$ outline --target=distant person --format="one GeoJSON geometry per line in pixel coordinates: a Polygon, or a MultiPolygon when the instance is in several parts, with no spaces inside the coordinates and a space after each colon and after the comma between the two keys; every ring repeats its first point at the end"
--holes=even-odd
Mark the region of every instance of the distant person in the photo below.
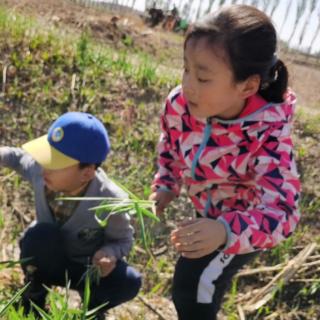
{"type": "Polygon", "coordinates": [[[48,134],[25,144],[20,148],[0,147],[0,165],[12,168],[30,182],[35,193],[36,220],[25,232],[20,242],[21,259],[32,258],[22,264],[26,283],[31,282],[22,297],[22,304],[26,315],[31,309],[31,301],[44,309],[47,292],[43,285],[49,286],[53,285],[66,286],[66,273],[71,283],[71,288],[77,290],[83,296],[85,275],[90,264],[98,268],[101,278],[99,282],[91,282],[89,308],[93,309],[107,302],[107,305],[96,314],[96,319],[103,319],[106,310],[134,298],[137,294],[141,285],[141,275],[123,260],[124,256],[128,255],[133,242],[133,230],[127,214],[111,215],[105,228],[101,227],[96,220],[93,212],[88,210],[102,201],[75,201],[59,200],[60,197],[107,197],[128,198],[126,194],[110,180],[99,165],[105,160],[110,148],[108,134],[102,123],[90,113],[70,112],[59,117],[49,128],[48,134]]]}
{"type": "Polygon", "coordinates": [[[178,9],[174,6],[165,17],[162,26],[162,28],[167,31],[174,31],[179,24],[180,23],[180,19],[178,11],[178,9]]]}
{"type": "Polygon", "coordinates": [[[147,22],[149,22],[150,26],[150,27],[154,27],[158,25],[160,22],[164,20],[165,16],[163,10],[156,7],[156,2],[153,2],[153,3],[152,7],[148,8],[147,11],[148,16],[147,18],[147,22]]]}
{"type": "Polygon", "coordinates": [[[216,319],[224,294],[236,272],[263,250],[274,247],[293,234],[300,217],[298,202],[300,194],[300,183],[293,155],[293,145],[291,136],[292,120],[296,99],[294,94],[288,87],[288,73],[285,65],[276,55],[276,31],[269,18],[262,12],[252,6],[232,5],[207,16],[194,24],[187,34],[184,43],[184,69],[182,85],[172,90],[167,99],[161,119],[162,131],[159,146],[159,168],[152,186],[153,194],[149,197],[157,202],[156,213],[161,214],[171,201],[178,196],[182,185],[186,186],[188,194],[195,207],[195,217],[184,220],[171,235],[172,244],[181,255],[176,265],[173,281],[173,300],[180,320],[211,320],[216,319]]]}
{"type": "Polygon", "coordinates": [[[179,13],[177,8],[174,4],[174,6],[171,10],[171,15],[175,17],[178,17],[179,15],[179,13]]]}

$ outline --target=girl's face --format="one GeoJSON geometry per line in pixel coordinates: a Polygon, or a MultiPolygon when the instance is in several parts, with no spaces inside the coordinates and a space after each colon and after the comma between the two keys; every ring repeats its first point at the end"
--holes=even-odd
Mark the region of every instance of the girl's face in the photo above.
{"type": "Polygon", "coordinates": [[[83,187],[94,177],[95,171],[94,166],[84,167],[86,168],[80,168],[78,164],[62,169],[54,170],[43,169],[43,176],[44,182],[47,188],[53,191],[58,192],[63,192],[70,195],[79,191],[83,187]]]}
{"type": "Polygon", "coordinates": [[[187,42],[184,54],[184,68],[182,86],[184,95],[187,101],[189,110],[192,115],[199,118],[206,118],[212,116],[217,116],[226,119],[230,119],[236,117],[244,107],[247,96],[245,82],[235,83],[231,68],[226,61],[222,50],[217,49],[216,54],[213,48],[209,46],[205,38],[195,39],[190,38],[187,42]]]}

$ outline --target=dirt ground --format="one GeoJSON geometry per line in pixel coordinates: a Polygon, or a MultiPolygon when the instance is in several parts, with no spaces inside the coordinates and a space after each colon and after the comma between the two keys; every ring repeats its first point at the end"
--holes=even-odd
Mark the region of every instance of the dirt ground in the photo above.
{"type": "Polygon", "coordinates": [[[3,4],[13,10],[32,16],[60,27],[67,26],[69,32],[73,29],[75,33],[85,32],[89,32],[94,38],[117,48],[128,46],[131,50],[140,49],[152,55],[157,55],[161,52],[176,50],[180,52],[181,46],[182,38],[174,35],[169,35],[158,30],[150,29],[144,22],[142,18],[143,14],[139,15],[130,11],[126,11],[117,9],[111,12],[102,8],[91,8],[80,5],[71,0],[48,0],[44,1],[30,0],[0,0],[0,5],[3,4]]]}

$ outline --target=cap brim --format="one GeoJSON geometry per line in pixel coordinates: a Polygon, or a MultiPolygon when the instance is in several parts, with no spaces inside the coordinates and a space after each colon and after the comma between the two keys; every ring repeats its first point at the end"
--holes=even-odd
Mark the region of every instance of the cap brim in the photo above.
{"type": "Polygon", "coordinates": [[[79,161],[69,157],[65,155],[50,145],[47,138],[47,135],[41,137],[31,141],[23,145],[22,148],[33,157],[35,161],[39,163],[43,168],[52,170],[63,169],[74,165],[79,163],[79,161]]]}

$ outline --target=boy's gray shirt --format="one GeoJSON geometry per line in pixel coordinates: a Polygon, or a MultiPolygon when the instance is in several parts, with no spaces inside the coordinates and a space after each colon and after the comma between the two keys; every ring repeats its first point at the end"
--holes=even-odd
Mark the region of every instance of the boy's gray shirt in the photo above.
{"type": "MultiPolygon", "coordinates": [[[[88,263],[88,257],[92,257],[97,250],[101,249],[108,255],[112,255],[119,259],[128,254],[132,246],[133,240],[133,228],[130,223],[130,218],[128,214],[116,214],[109,217],[107,226],[103,228],[99,225],[94,216],[94,212],[87,209],[99,205],[101,201],[89,201],[81,200],[72,215],[61,227],[64,240],[63,246],[68,258],[74,261],[84,263],[88,263]]],[[[30,155],[20,148],[0,147],[0,166],[10,167],[17,172],[24,178],[30,182],[33,188],[35,195],[36,223],[55,223],[55,220],[48,205],[46,198],[41,166],[35,162],[30,155]]],[[[84,197],[107,197],[128,198],[127,194],[111,181],[102,169],[98,168],[96,171],[95,177],[90,183],[84,197]]]]}

